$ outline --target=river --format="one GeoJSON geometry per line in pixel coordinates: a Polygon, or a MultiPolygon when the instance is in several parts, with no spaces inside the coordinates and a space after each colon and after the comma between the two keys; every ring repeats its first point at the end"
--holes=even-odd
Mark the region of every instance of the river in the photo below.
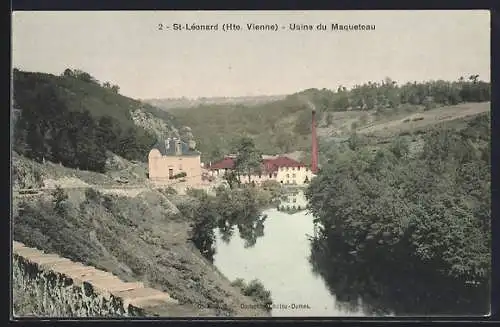
{"type": "Polygon", "coordinates": [[[400,316],[455,315],[459,314],[482,315],[487,312],[489,293],[487,286],[476,288],[465,286],[456,281],[435,275],[438,268],[414,261],[392,263],[380,257],[372,257],[359,261],[354,254],[342,250],[342,243],[332,243],[329,247],[335,250],[322,249],[321,244],[312,251],[308,235],[314,236],[313,217],[304,210],[307,202],[302,191],[295,191],[284,198],[277,207],[263,212],[267,217],[257,233],[249,233],[248,228],[244,230],[245,241],[237,231],[225,240],[216,229],[216,252],[214,256],[214,264],[230,280],[241,278],[248,282],[254,279],[260,280],[266,289],[270,291],[273,304],[272,317],[299,316],[328,317],[343,316],[400,316]],[[248,243],[248,238],[258,236],[248,243]],[[412,268],[406,269],[408,262],[412,268]]]}
{"type": "Polygon", "coordinates": [[[311,253],[310,242],[306,236],[314,234],[313,217],[304,210],[306,204],[304,195],[301,190],[279,205],[281,210],[269,209],[264,212],[268,217],[264,223],[264,235],[258,238],[255,245],[245,248],[245,242],[236,232],[227,243],[222,240],[221,234],[216,231],[216,253],[214,257],[214,263],[221,272],[231,280],[242,278],[248,282],[253,279],[259,279],[267,289],[271,291],[273,305],[272,316],[365,316],[360,302],[358,306],[348,308],[341,303],[336,301],[336,296],[330,292],[328,287],[322,277],[313,272],[312,266],[308,260],[311,253]],[[292,209],[294,205],[296,213],[289,213],[282,211],[288,206],[292,209]]]}

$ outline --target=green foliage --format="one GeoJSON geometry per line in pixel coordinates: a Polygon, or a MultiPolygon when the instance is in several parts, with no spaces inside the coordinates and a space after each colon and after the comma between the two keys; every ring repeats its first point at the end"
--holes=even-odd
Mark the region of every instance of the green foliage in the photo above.
{"type": "Polygon", "coordinates": [[[390,150],[398,159],[400,158],[404,158],[409,155],[409,142],[407,138],[403,137],[396,137],[392,142],[390,146],[390,150]]]}
{"type": "Polygon", "coordinates": [[[179,193],[172,187],[170,186],[166,187],[168,188],[163,189],[159,189],[157,190],[166,195],[175,195],[179,193]]]}
{"type": "Polygon", "coordinates": [[[311,112],[309,111],[301,111],[297,118],[296,119],[295,126],[293,131],[295,134],[302,135],[309,135],[311,132],[311,125],[312,119],[311,112]]]}
{"type": "Polygon", "coordinates": [[[246,284],[244,280],[239,278],[231,283],[232,286],[240,289],[243,295],[248,296],[254,299],[258,303],[270,311],[272,307],[272,303],[271,292],[265,288],[261,281],[255,279],[246,284]]]}
{"type": "MultiPolygon", "coordinates": [[[[310,147],[311,109],[316,108],[318,124],[322,115],[327,126],[333,124],[333,112],[352,110],[362,111],[375,110],[378,115],[389,116],[404,112],[412,112],[423,107],[428,110],[438,106],[452,105],[465,102],[478,102],[489,101],[491,97],[490,83],[482,82],[475,74],[470,80],[414,82],[401,85],[389,78],[379,82],[370,82],[356,86],[349,90],[341,86],[337,90],[319,89],[309,89],[289,96],[281,100],[249,107],[242,105],[203,105],[193,108],[172,109],[171,111],[182,125],[189,125],[192,129],[202,154],[202,161],[214,161],[221,158],[221,154],[230,152],[232,143],[243,134],[253,137],[257,147],[267,154],[285,153],[297,150],[306,150],[310,147]]],[[[366,125],[367,116],[360,118],[360,125],[366,125]]]]}
{"type": "Polygon", "coordinates": [[[233,234],[235,226],[238,229],[240,237],[245,240],[245,246],[248,247],[255,245],[257,238],[264,235],[263,229],[266,217],[261,217],[261,210],[264,206],[269,205],[271,200],[269,196],[265,196],[258,189],[249,187],[230,189],[220,187],[217,191],[216,196],[208,195],[205,191],[196,189],[190,189],[185,192],[196,200],[189,204],[178,205],[179,211],[193,222],[193,227],[191,239],[208,260],[213,261],[213,256],[215,253],[215,238],[214,229],[217,228],[221,232],[223,240],[229,240],[233,234]]]}
{"type": "Polygon", "coordinates": [[[146,160],[146,155],[156,140],[155,136],[134,124],[130,115],[130,110],[140,107],[152,113],[151,107],[117,94],[116,89],[103,87],[88,73],[67,69],[60,77],[47,74],[14,71],[14,106],[22,111],[16,122],[14,133],[14,149],[20,154],[40,162],[45,159],[55,162],[60,162],[67,167],[103,172],[106,160],[106,149],[130,160],[146,160]]]}
{"type": "Polygon", "coordinates": [[[223,177],[227,182],[230,188],[232,189],[236,187],[237,186],[241,185],[241,183],[239,179],[235,170],[230,170],[225,172],[223,177]]]}
{"type": "Polygon", "coordinates": [[[85,196],[86,200],[90,202],[94,202],[98,201],[101,196],[100,192],[92,188],[87,188],[85,191],[85,196]]]}
{"type": "Polygon", "coordinates": [[[12,164],[12,179],[13,183],[16,187],[21,189],[32,188],[40,188],[44,186],[43,179],[43,175],[40,169],[27,165],[26,165],[18,161],[12,164]]]}
{"type": "Polygon", "coordinates": [[[52,193],[54,207],[54,211],[58,214],[62,216],[64,216],[67,212],[66,202],[68,198],[68,196],[64,190],[59,186],[56,186],[56,188],[52,193]]]}
{"type": "Polygon", "coordinates": [[[322,237],[326,240],[336,237],[342,239],[349,249],[355,251],[360,259],[376,256],[385,257],[389,260],[399,260],[394,253],[405,253],[435,268],[442,274],[461,281],[476,281],[487,284],[490,271],[490,247],[491,243],[490,216],[490,136],[488,115],[482,115],[470,121],[464,129],[459,131],[440,129],[426,135],[423,151],[414,158],[409,158],[407,139],[396,138],[387,150],[379,150],[373,156],[359,148],[348,151],[339,151],[332,156],[334,163],[326,166],[312,182],[306,193],[314,219],[322,225],[322,237]]]}
{"type": "Polygon", "coordinates": [[[355,150],[359,149],[363,144],[362,136],[361,136],[354,131],[355,132],[352,132],[347,141],[347,143],[350,149],[354,151],[355,150]]]}
{"type": "Polygon", "coordinates": [[[262,154],[256,147],[253,139],[249,137],[241,137],[238,141],[235,146],[234,151],[237,155],[234,169],[239,176],[245,174],[250,178],[251,175],[259,172],[260,170],[262,159],[262,154]]]}
{"type": "Polygon", "coordinates": [[[168,178],[171,179],[177,179],[182,178],[187,176],[187,173],[185,172],[181,172],[179,173],[174,175],[168,178]]]}

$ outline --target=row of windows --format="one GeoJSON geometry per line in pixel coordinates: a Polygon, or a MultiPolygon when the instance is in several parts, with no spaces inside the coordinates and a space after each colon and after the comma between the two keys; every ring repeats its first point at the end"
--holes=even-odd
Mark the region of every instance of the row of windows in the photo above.
{"type": "Polygon", "coordinates": [[[290,170],[295,171],[295,170],[299,171],[303,168],[306,170],[304,171],[308,171],[308,168],[307,167],[281,167],[279,168],[282,172],[283,170],[288,171],[290,170]]]}

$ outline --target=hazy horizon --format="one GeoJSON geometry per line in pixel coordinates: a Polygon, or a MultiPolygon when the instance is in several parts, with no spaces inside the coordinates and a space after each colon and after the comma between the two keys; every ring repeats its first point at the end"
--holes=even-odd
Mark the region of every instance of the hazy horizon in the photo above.
{"type": "Polygon", "coordinates": [[[298,12],[290,11],[246,12],[146,11],[42,12],[14,12],[12,20],[12,66],[21,70],[60,74],[67,68],[80,69],[89,73],[102,82],[107,81],[119,85],[121,94],[138,99],[218,97],[235,97],[289,94],[311,88],[335,89],[341,85],[348,87],[389,77],[401,84],[411,81],[442,80],[456,80],[461,76],[479,74],[481,80],[490,81],[490,11],[316,11],[298,12]],[[377,26],[373,31],[246,31],[246,23],[287,25],[292,23],[303,24],[366,24],[377,26]],[[188,31],[158,30],[158,24],[193,23],[219,24],[219,31],[188,31]],[[223,23],[238,23],[243,30],[226,32],[220,30],[223,23]]]}

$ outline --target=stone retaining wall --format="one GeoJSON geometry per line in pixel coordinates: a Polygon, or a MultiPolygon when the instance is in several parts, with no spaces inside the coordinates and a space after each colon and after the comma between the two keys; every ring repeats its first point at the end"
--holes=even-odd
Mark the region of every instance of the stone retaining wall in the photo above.
{"type": "Polygon", "coordinates": [[[179,310],[179,304],[166,293],[150,288],[145,287],[142,283],[132,283],[124,282],[110,273],[66,259],[54,254],[48,254],[36,249],[27,247],[23,243],[13,242],[13,299],[15,312],[14,316],[77,317],[99,317],[160,316],[167,316],[179,310]]]}

